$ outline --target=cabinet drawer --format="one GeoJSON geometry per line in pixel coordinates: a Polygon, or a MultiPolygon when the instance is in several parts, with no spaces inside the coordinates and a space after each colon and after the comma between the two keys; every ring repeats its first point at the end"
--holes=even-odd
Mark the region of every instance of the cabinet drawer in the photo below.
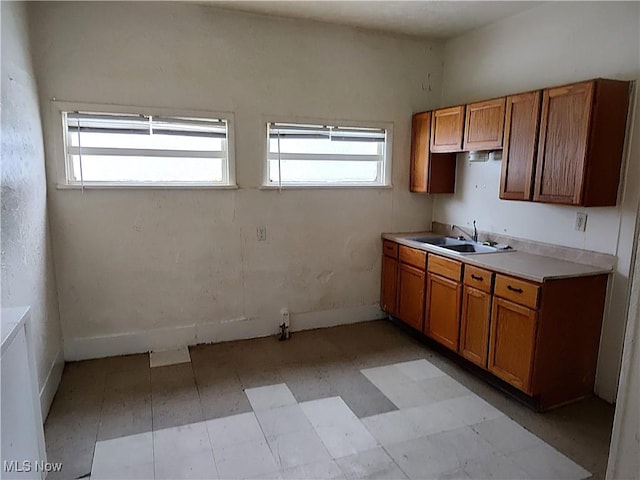
{"type": "Polygon", "coordinates": [[[461,281],[461,274],[462,266],[460,262],[443,257],[433,255],[429,255],[428,271],[437,274],[455,281],[461,281]]]}
{"type": "Polygon", "coordinates": [[[491,289],[494,273],[490,271],[469,265],[466,265],[464,271],[464,284],[468,285],[488,293],[491,293],[491,289]]]}
{"type": "Polygon", "coordinates": [[[399,257],[400,261],[407,264],[412,265],[423,270],[425,269],[426,261],[426,252],[401,245],[399,247],[399,257]]]}
{"type": "Polygon", "coordinates": [[[398,256],[398,244],[384,239],[383,244],[383,254],[390,257],[395,258],[399,257],[398,256]]]}
{"type": "Polygon", "coordinates": [[[526,306],[533,309],[537,309],[537,305],[539,290],[539,286],[536,284],[506,276],[497,274],[496,276],[495,289],[495,295],[512,301],[518,304],[526,306]]]}

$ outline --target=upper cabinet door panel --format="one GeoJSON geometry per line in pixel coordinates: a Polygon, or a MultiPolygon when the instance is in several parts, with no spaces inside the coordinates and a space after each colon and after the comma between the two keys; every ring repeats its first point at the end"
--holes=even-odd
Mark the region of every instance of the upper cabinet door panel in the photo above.
{"type": "Polygon", "coordinates": [[[457,106],[433,111],[433,123],[431,131],[431,151],[445,153],[462,151],[462,142],[464,122],[464,116],[465,106],[457,106]]]}
{"type": "Polygon", "coordinates": [[[572,204],[581,204],[587,145],[593,95],[593,81],[544,90],[541,126],[538,147],[534,200],[551,203],[572,204]]]}
{"type": "Polygon", "coordinates": [[[476,150],[493,150],[502,148],[503,140],[503,131],[505,115],[505,98],[500,98],[469,104],[466,107],[466,116],[465,121],[463,150],[467,151],[476,150]]]}
{"type": "Polygon", "coordinates": [[[420,193],[428,193],[428,167],[430,150],[429,149],[431,122],[431,112],[422,112],[414,115],[412,121],[412,137],[411,158],[410,181],[410,191],[420,193]]]}
{"type": "Polygon", "coordinates": [[[507,97],[504,132],[504,142],[501,179],[500,198],[514,200],[531,200],[535,167],[540,110],[541,91],[535,91],[507,97]]]}

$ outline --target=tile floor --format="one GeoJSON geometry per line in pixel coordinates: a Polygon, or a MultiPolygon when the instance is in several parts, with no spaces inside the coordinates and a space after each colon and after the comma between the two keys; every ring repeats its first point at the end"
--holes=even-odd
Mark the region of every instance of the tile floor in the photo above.
{"type": "Polygon", "coordinates": [[[66,364],[64,376],[45,426],[49,461],[63,461],[63,471],[48,478],[283,478],[565,478],[604,478],[613,408],[594,398],[541,415],[533,412],[431,350],[389,322],[379,321],[298,333],[287,343],[270,338],[195,347],[190,350],[192,362],[151,368],[146,354],[66,364]]]}

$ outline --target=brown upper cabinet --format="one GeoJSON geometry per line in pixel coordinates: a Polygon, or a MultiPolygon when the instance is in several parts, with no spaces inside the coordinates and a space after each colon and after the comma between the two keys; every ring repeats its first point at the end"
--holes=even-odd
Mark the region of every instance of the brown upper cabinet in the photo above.
{"type": "Polygon", "coordinates": [[[598,79],[591,81],[546,89],[543,94],[542,108],[533,199],[539,202],[589,206],[614,206],[616,202],[625,135],[630,82],[598,79]]]}
{"type": "Polygon", "coordinates": [[[541,91],[534,91],[506,97],[506,108],[504,134],[502,168],[500,190],[500,198],[514,200],[531,200],[532,196],[540,113],[541,91]]]}
{"type": "Polygon", "coordinates": [[[430,137],[432,112],[424,112],[413,115],[410,177],[410,191],[418,193],[453,193],[455,185],[455,170],[456,164],[455,153],[432,153],[430,147],[430,137]]]}
{"type": "Polygon", "coordinates": [[[463,149],[465,151],[482,150],[492,150],[501,149],[503,145],[503,131],[505,115],[505,97],[469,104],[466,107],[463,149]]]}
{"type": "Polygon", "coordinates": [[[433,124],[431,130],[431,137],[430,143],[432,152],[441,153],[458,152],[462,151],[465,106],[461,105],[437,110],[433,111],[433,124]]]}

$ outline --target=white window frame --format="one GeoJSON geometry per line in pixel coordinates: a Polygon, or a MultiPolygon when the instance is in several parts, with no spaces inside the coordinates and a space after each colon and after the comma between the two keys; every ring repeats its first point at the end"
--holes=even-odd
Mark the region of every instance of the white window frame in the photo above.
{"type": "Polygon", "coordinates": [[[189,110],[158,107],[134,106],[69,102],[53,100],[51,111],[52,119],[51,123],[54,127],[54,148],[56,160],[56,176],[58,189],[126,189],[130,188],[141,189],[190,189],[236,189],[235,158],[235,127],[234,114],[230,112],[221,112],[198,110],[189,110]],[[141,114],[155,116],[213,119],[226,120],[227,128],[227,162],[223,166],[223,173],[226,173],[226,182],[222,183],[206,182],[161,182],[89,181],[79,182],[71,178],[72,169],[69,163],[71,161],[67,151],[65,124],[63,113],[76,111],[83,112],[96,112],[110,114],[141,114]]]}
{"type": "MultiPolygon", "coordinates": [[[[392,188],[391,181],[394,123],[390,122],[364,121],[342,120],[301,117],[290,117],[264,116],[262,124],[263,144],[263,175],[261,189],[277,189],[275,190],[305,188],[392,188]],[[386,133],[383,162],[378,169],[378,182],[312,182],[278,183],[269,181],[269,123],[312,125],[329,125],[337,127],[370,128],[385,129],[386,133]]],[[[343,158],[348,161],[348,155],[343,158]]],[[[311,153],[306,157],[311,158],[311,153]]],[[[332,157],[339,160],[338,156],[332,157]]]]}

